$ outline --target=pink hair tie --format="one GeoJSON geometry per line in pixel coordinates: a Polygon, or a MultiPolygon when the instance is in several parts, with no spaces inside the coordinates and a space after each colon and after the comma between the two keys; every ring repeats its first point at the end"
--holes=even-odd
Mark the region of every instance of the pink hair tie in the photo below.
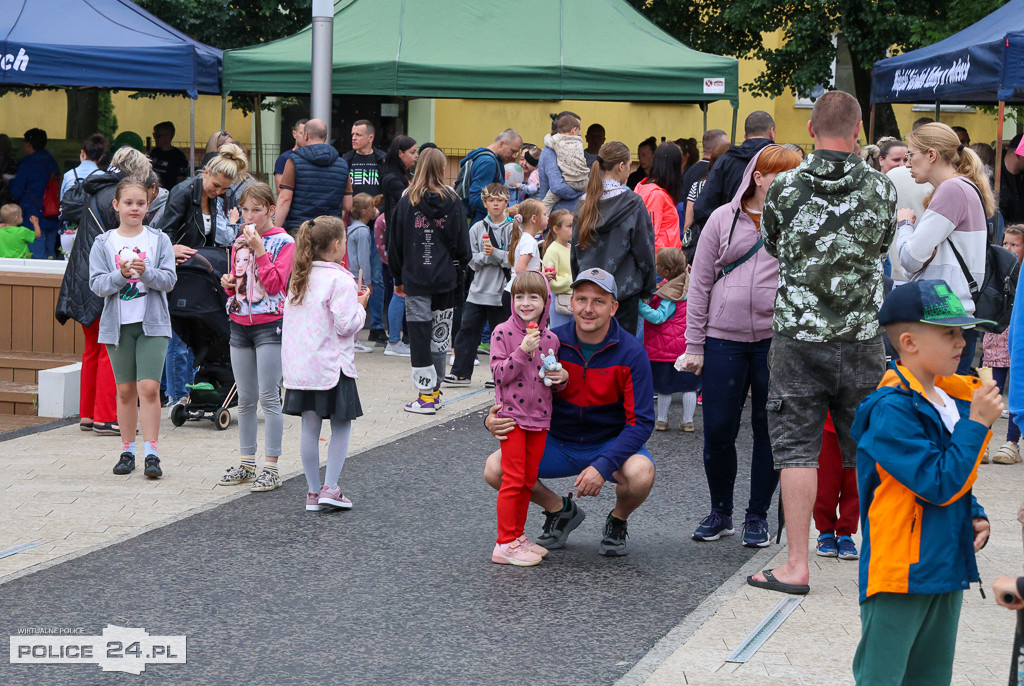
{"type": "Polygon", "coordinates": [[[521,224],[523,223],[523,218],[521,214],[518,213],[513,217],[515,221],[521,224]]]}

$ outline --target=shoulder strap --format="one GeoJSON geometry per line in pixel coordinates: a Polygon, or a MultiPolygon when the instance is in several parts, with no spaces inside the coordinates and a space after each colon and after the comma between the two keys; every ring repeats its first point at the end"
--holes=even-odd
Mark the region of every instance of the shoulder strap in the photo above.
{"type": "Polygon", "coordinates": [[[715,279],[716,282],[723,278],[752,257],[763,247],[764,243],[763,239],[760,235],[755,243],[744,255],[725,266],[720,274],[715,279]]]}
{"type": "MultiPolygon", "coordinates": [[[[978,283],[973,277],[960,253],[952,240],[953,232],[947,238],[951,249],[960,267],[969,287],[969,291],[972,295],[978,293],[979,289],[978,283]]],[[[965,178],[965,182],[974,190],[978,196],[981,205],[984,222],[987,226],[988,218],[985,212],[985,206],[984,199],[978,187],[972,182],[965,178]]]]}

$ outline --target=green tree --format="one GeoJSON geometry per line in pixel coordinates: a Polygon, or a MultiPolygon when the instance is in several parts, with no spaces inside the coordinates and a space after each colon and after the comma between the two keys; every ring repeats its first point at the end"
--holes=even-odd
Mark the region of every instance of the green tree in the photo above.
{"type": "MultiPolygon", "coordinates": [[[[854,92],[861,104],[865,123],[869,118],[871,69],[874,62],[887,56],[890,48],[899,53],[933,43],[961,30],[1004,4],[1004,0],[700,0],[628,0],[632,5],[666,31],[694,49],[711,53],[763,60],[766,69],[743,88],[756,96],[775,97],[788,90],[796,94],[811,94],[820,86],[834,87],[832,68],[838,49],[848,46],[854,92]],[[761,35],[777,31],[783,35],[782,45],[777,48],[766,48],[761,35]],[[833,36],[842,36],[846,40],[833,42],[833,36]]],[[[890,106],[879,106],[876,110],[876,135],[900,135],[890,106]]]]}
{"type": "Polygon", "coordinates": [[[311,22],[311,0],[135,0],[139,5],[165,22],[196,40],[221,49],[237,48],[275,40],[295,33],[311,22]]]}

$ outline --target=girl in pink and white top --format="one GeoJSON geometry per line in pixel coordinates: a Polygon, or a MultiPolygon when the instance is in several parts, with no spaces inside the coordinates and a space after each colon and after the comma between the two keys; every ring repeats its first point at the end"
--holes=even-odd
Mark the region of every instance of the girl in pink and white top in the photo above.
{"type": "Polygon", "coordinates": [[[370,289],[365,286],[358,292],[355,277],[341,265],[346,255],[346,227],[339,217],[321,216],[303,223],[299,230],[289,296],[285,302],[282,341],[282,364],[285,390],[283,413],[302,417],[300,452],[308,486],[306,510],[317,511],[326,508],[352,509],[352,502],[341,493],[338,483],[347,454],[352,420],[363,415],[355,382],[357,378],[354,355],[355,336],[364,325],[370,289]],[[328,448],[325,484],[319,481],[319,439],[323,419],[330,419],[332,433],[328,448]]]}
{"type": "Polygon", "coordinates": [[[281,452],[283,425],[279,388],[281,381],[281,322],[295,248],[294,240],[283,228],[275,227],[271,220],[275,208],[273,192],[265,183],[254,182],[241,193],[240,204],[245,226],[231,246],[230,272],[222,277],[221,284],[228,297],[227,309],[230,319],[230,355],[238,396],[238,416],[241,464],[228,468],[218,483],[224,487],[256,480],[250,489],[255,492],[274,490],[281,485],[277,462],[281,452]],[[264,467],[257,477],[256,470],[257,430],[256,405],[258,400],[265,415],[264,467]]]}

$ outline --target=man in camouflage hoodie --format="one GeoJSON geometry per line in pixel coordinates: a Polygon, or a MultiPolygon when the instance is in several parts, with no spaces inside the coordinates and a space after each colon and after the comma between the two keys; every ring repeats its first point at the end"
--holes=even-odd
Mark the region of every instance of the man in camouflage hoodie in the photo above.
{"type": "Polygon", "coordinates": [[[818,459],[826,413],[831,412],[846,468],[856,467],[856,445],[849,434],[858,403],[876,388],[885,370],[885,357],[877,315],[883,299],[882,263],[896,228],[896,190],[886,176],[870,168],[854,153],[862,126],[860,105],[851,94],[834,90],[817,99],[809,126],[816,150],[796,169],[780,173],[769,189],[761,224],[766,251],[779,259],[780,273],[773,322],[774,338],[769,352],[770,382],[767,410],[775,467],[779,470],[789,549],[786,565],[747,578],[751,585],[800,595],[809,591],[808,544],[811,513],[816,496],[818,459]]]}

